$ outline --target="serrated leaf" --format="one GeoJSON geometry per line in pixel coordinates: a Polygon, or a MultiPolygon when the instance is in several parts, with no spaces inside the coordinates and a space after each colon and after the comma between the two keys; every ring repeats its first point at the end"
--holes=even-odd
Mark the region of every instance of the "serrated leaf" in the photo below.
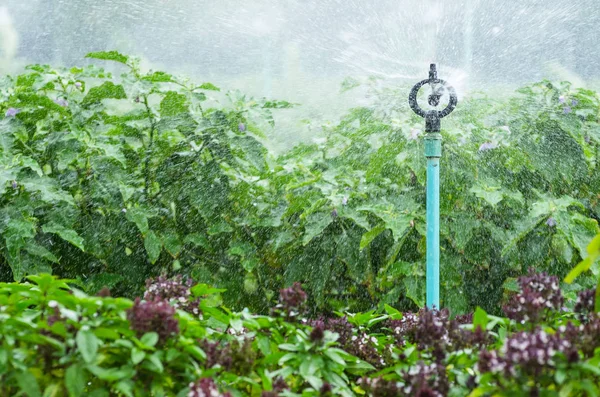
{"type": "Polygon", "coordinates": [[[331,214],[323,212],[319,212],[308,215],[306,223],[304,235],[302,241],[303,245],[307,245],[314,238],[319,235],[331,224],[332,220],[331,214]]]}
{"type": "Polygon", "coordinates": [[[219,88],[211,83],[207,82],[204,83],[198,87],[198,89],[211,90],[216,91],[220,91],[220,88],[219,88]]]}
{"type": "Polygon", "coordinates": [[[82,102],[82,106],[87,106],[101,102],[104,99],[123,99],[127,98],[125,91],[122,85],[116,85],[110,81],[106,81],[101,85],[90,89],[87,94],[84,98],[82,102]]]}
{"type": "Polygon", "coordinates": [[[142,80],[144,80],[152,82],[171,82],[173,81],[173,77],[169,74],[161,71],[157,71],[150,75],[143,77],[142,80]]]}
{"type": "Polygon", "coordinates": [[[118,62],[123,64],[127,64],[129,60],[128,57],[116,51],[104,51],[102,52],[92,52],[87,54],[86,57],[87,58],[102,60],[108,60],[118,62]]]}
{"type": "Polygon", "coordinates": [[[175,116],[182,113],[187,112],[187,99],[185,95],[178,93],[174,91],[168,91],[160,104],[160,113],[162,117],[175,116]]]}

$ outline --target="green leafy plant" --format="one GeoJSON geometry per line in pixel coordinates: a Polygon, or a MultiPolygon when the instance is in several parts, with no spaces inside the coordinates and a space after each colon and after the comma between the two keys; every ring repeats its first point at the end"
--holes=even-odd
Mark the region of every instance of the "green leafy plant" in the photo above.
{"type": "MultiPolygon", "coordinates": [[[[306,286],[313,312],[339,310],[366,311],[390,305],[401,310],[415,310],[424,304],[425,220],[425,167],[421,136],[422,120],[414,116],[405,103],[405,90],[382,88],[374,80],[366,81],[372,103],[352,110],[336,125],[323,126],[323,136],[276,156],[267,149],[270,134],[278,133],[272,113],[295,105],[288,102],[250,98],[237,91],[225,92],[210,83],[197,84],[164,72],[142,70],[137,59],[114,52],[89,53],[88,59],[114,62],[118,77],[94,66],[65,70],[35,64],[25,74],[5,79],[0,87],[0,272],[6,281],[45,271],[81,281],[89,293],[107,286],[115,293],[132,297],[140,292],[145,279],[162,273],[190,275],[195,280],[225,288],[224,301],[238,309],[249,307],[263,313],[272,305],[279,289],[298,280],[306,286]]],[[[600,175],[597,171],[599,97],[595,92],[546,81],[521,88],[515,96],[495,100],[482,95],[465,99],[445,124],[441,181],[442,305],[459,314],[479,305],[488,312],[499,315],[505,288],[532,266],[563,277],[576,264],[587,257],[586,244],[598,233],[600,175]]],[[[592,278],[581,277],[572,291],[591,286],[592,278]]]]}

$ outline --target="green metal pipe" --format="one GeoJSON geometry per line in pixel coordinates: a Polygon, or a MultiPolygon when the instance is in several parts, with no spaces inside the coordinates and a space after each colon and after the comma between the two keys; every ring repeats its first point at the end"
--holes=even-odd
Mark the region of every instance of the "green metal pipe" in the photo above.
{"type": "Polygon", "coordinates": [[[427,160],[426,210],[426,221],[427,225],[426,234],[426,244],[427,248],[426,261],[426,303],[428,308],[440,308],[440,254],[439,245],[440,241],[439,232],[439,180],[441,149],[441,145],[442,139],[440,133],[428,133],[425,137],[425,153],[427,160]]]}
{"type": "Polygon", "coordinates": [[[426,212],[426,220],[427,224],[426,237],[426,303],[428,308],[440,309],[440,247],[439,224],[440,220],[439,209],[440,196],[439,191],[439,174],[442,138],[440,132],[441,124],[440,120],[452,112],[457,104],[456,91],[443,80],[438,79],[436,65],[430,64],[429,79],[423,80],[413,86],[409,95],[409,105],[416,114],[425,119],[425,154],[427,161],[426,212]],[[435,107],[439,106],[443,92],[440,88],[445,88],[449,95],[448,105],[442,110],[423,110],[418,103],[417,95],[421,87],[428,83],[431,87],[431,93],[428,98],[429,105],[435,107]]]}

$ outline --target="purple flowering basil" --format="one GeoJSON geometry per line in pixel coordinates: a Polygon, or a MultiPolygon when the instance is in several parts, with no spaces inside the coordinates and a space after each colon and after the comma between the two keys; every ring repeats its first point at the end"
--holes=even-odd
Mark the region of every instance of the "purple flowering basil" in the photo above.
{"type": "Polygon", "coordinates": [[[571,107],[567,106],[565,108],[564,106],[563,112],[564,114],[568,114],[572,111],[571,107]]]}
{"type": "Polygon", "coordinates": [[[556,221],[553,217],[549,217],[546,222],[546,225],[550,227],[552,227],[556,226],[557,222],[556,221]]]}
{"type": "Polygon", "coordinates": [[[559,96],[558,100],[560,104],[566,103],[565,102],[565,96],[561,95],[562,96],[559,96]]]}
{"type": "Polygon", "coordinates": [[[110,289],[106,286],[104,286],[97,292],[96,296],[105,298],[110,297],[111,297],[111,293],[110,289]]]}
{"type": "Polygon", "coordinates": [[[243,123],[239,123],[238,128],[239,131],[242,132],[246,131],[246,125],[243,123]]]}
{"type": "Polygon", "coordinates": [[[514,377],[521,373],[531,376],[538,376],[543,371],[548,369],[552,370],[557,367],[561,355],[570,363],[578,361],[579,357],[577,350],[571,341],[560,333],[552,334],[538,328],[531,332],[518,332],[509,337],[499,351],[493,351],[481,350],[479,358],[478,367],[481,372],[501,373],[507,376],[514,377]]]}
{"type": "Polygon", "coordinates": [[[595,289],[590,289],[581,291],[578,295],[574,309],[575,313],[586,314],[595,312],[595,289]]]}
{"type": "Polygon", "coordinates": [[[395,381],[391,380],[387,380],[381,377],[374,378],[364,377],[359,379],[357,383],[366,391],[367,391],[369,396],[378,397],[392,397],[401,396],[401,389],[399,383],[395,381]]]}
{"type": "Polygon", "coordinates": [[[545,273],[535,273],[530,269],[529,274],[518,279],[520,288],[520,292],[514,295],[503,310],[508,318],[524,323],[527,322],[533,325],[538,323],[550,312],[559,310],[562,306],[564,299],[560,290],[558,277],[549,275],[545,273]]]}
{"type": "Polygon", "coordinates": [[[156,332],[159,336],[159,343],[164,343],[171,336],[179,333],[179,325],[178,320],[174,317],[175,313],[175,308],[169,304],[166,300],[157,299],[149,301],[141,301],[139,297],[135,299],[133,307],[127,311],[127,319],[131,322],[131,327],[140,337],[146,333],[151,332],[156,332]]]}
{"type": "Polygon", "coordinates": [[[240,375],[246,375],[251,373],[256,357],[256,353],[252,346],[252,339],[246,338],[241,342],[237,340],[232,340],[231,342],[223,344],[219,342],[213,342],[206,340],[199,342],[200,346],[207,356],[205,364],[207,369],[211,369],[217,365],[227,371],[240,375]]]}
{"type": "Polygon", "coordinates": [[[54,102],[60,106],[63,107],[68,107],[68,101],[66,99],[62,98],[59,98],[54,101],[54,102]]]}
{"type": "Polygon", "coordinates": [[[496,143],[492,142],[485,142],[479,147],[479,151],[481,152],[495,149],[499,146],[496,143]]]}
{"type": "Polygon", "coordinates": [[[322,397],[328,397],[333,396],[333,390],[332,386],[328,382],[324,382],[322,386],[319,391],[319,396],[322,397]]]}
{"type": "Polygon", "coordinates": [[[231,394],[229,392],[223,393],[220,392],[214,380],[210,378],[203,378],[189,384],[190,390],[187,396],[190,397],[231,397],[231,394]]]}
{"type": "Polygon", "coordinates": [[[306,311],[306,307],[307,295],[304,291],[299,283],[295,282],[291,287],[280,290],[279,302],[272,311],[273,313],[282,315],[287,321],[291,321],[306,311]]]}
{"type": "Polygon", "coordinates": [[[193,280],[189,279],[184,281],[181,274],[171,279],[167,279],[164,275],[154,279],[148,279],[146,282],[146,290],[144,294],[144,300],[151,300],[159,299],[167,301],[177,309],[180,309],[197,316],[200,314],[199,306],[200,302],[200,298],[191,299],[191,288],[194,284],[193,280]]]}
{"type": "Polygon", "coordinates": [[[325,334],[325,325],[323,321],[322,320],[318,320],[314,322],[313,329],[310,334],[309,337],[310,340],[315,343],[320,343],[323,341],[325,334]]]}
{"type": "Polygon", "coordinates": [[[450,389],[450,384],[447,377],[445,365],[437,363],[429,365],[419,362],[403,373],[404,386],[402,391],[408,396],[431,397],[442,397],[447,395],[450,389]]]}
{"type": "Polygon", "coordinates": [[[16,108],[12,108],[12,107],[8,109],[7,110],[5,114],[6,117],[15,117],[21,110],[16,108]]]}

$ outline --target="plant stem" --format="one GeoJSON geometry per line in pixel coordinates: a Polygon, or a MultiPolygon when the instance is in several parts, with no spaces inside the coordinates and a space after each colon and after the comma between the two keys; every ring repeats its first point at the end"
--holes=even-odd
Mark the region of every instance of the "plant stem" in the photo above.
{"type": "Polygon", "coordinates": [[[149,200],[150,198],[149,193],[151,181],[150,162],[153,147],[154,135],[156,124],[155,119],[149,106],[148,102],[148,98],[145,94],[144,99],[144,105],[146,109],[150,123],[149,142],[146,148],[146,155],[144,165],[144,193],[145,197],[149,200]]]}

